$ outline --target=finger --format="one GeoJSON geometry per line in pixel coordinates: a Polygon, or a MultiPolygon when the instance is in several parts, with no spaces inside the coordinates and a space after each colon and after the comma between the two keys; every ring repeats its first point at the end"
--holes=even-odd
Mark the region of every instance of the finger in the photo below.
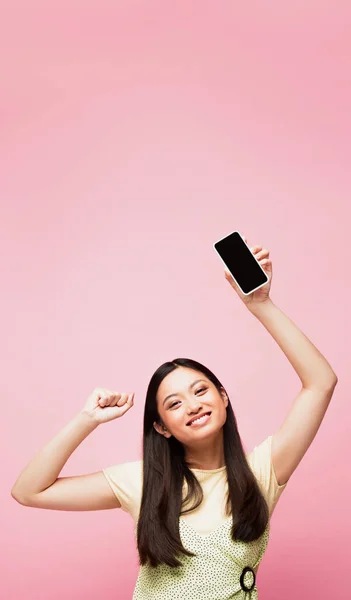
{"type": "Polygon", "coordinates": [[[236,285],[236,283],[233,277],[230,272],[227,272],[226,276],[225,276],[227,281],[231,284],[229,285],[236,285]]]}
{"type": "Polygon", "coordinates": [[[233,277],[229,271],[225,270],[225,277],[227,281],[228,281],[230,285],[235,286],[236,286],[236,284],[233,277]]]}
{"type": "Polygon", "coordinates": [[[124,408],[125,406],[130,407],[133,403],[134,396],[134,392],[124,395],[126,396],[123,400],[123,404],[118,404],[118,406],[124,408]]]}
{"type": "Polygon", "coordinates": [[[114,392],[113,392],[110,390],[105,388],[101,388],[101,392],[100,397],[98,400],[100,405],[109,406],[113,400],[114,392]]]}
{"type": "Polygon", "coordinates": [[[121,393],[108,390],[108,395],[106,395],[105,402],[105,404],[112,407],[117,405],[118,402],[121,396],[121,393]]]}
{"type": "Polygon", "coordinates": [[[120,393],[119,396],[117,403],[117,406],[123,406],[126,400],[126,393],[120,393]]]}
{"type": "Polygon", "coordinates": [[[117,405],[119,400],[121,396],[121,394],[116,392],[111,392],[111,394],[109,400],[109,405],[112,407],[117,405]]]}
{"type": "Polygon", "coordinates": [[[267,249],[263,249],[256,254],[256,259],[259,260],[262,258],[267,258],[269,255],[269,250],[267,249]]]}
{"type": "Polygon", "coordinates": [[[134,395],[134,393],[125,393],[123,394],[122,394],[120,399],[118,400],[117,404],[118,406],[122,406],[128,402],[129,400],[130,402],[130,397],[134,395]]]}
{"type": "Polygon", "coordinates": [[[95,387],[93,391],[98,397],[99,398],[104,397],[106,394],[106,389],[101,387],[95,387]]]}
{"type": "Polygon", "coordinates": [[[128,401],[130,402],[126,402],[121,408],[120,406],[120,416],[124,415],[133,405],[133,403],[132,401],[128,401]]]}

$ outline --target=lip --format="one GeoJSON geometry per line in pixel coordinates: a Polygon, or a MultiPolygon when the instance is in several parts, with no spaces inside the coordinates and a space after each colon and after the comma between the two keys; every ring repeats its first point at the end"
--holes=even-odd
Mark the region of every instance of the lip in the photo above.
{"type": "Polygon", "coordinates": [[[212,414],[212,411],[205,411],[190,420],[186,425],[190,427],[191,426],[192,428],[199,427],[206,424],[210,418],[212,414]],[[192,421],[193,421],[205,415],[209,416],[208,417],[204,422],[191,425],[192,421]]]}

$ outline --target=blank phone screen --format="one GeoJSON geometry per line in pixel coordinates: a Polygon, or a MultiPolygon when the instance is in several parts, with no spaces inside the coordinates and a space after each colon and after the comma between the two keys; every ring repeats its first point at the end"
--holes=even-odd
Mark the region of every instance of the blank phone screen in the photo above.
{"type": "Polygon", "coordinates": [[[214,247],[245,294],[248,294],[268,281],[268,278],[257,262],[252,253],[238,232],[234,232],[215,243],[214,247]]]}

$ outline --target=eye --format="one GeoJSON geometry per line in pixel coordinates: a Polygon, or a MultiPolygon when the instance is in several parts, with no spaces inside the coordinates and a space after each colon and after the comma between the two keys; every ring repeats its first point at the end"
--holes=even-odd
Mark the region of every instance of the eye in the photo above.
{"type": "MultiPolygon", "coordinates": [[[[169,408],[171,408],[176,405],[179,401],[176,401],[172,403],[169,408]]],[[[208,388],[199,388],[196,393],[197,394],[198,392],[206,390],[208,388]]]]}

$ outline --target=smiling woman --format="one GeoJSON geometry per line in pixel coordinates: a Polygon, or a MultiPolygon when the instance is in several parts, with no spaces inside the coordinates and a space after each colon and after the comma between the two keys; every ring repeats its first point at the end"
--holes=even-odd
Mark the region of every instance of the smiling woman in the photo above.
{"type": "Polygon", "coordinates": [[[144,414],[143,459],[135,462],[112,465],[99,472],[75,477],[58,477],[69,455],[98,425],[122,416],[133,406],[133,393],[123,393],[96,387],[88,398],[81,412],[36,454],[20,475],[11,492],[14,498],[24,506],[61,510],[95,510],[121,508],[134,518],[140,568],[132,600],[172,600],[176,597],[186,600],[228,600],[233,597],[257,599],[255,576],[268,542],[270,516],[285,486],[278,485],[272,463],[272,437],[267,438],[248,455],[244,453],[230,401],[223,386],[209,369],[195,360],[179,358],[160,366],[151,378],[147,391],[144,414]]]}
{"type": "Polygon", "coordinates": [[[168,439],[172,436],[184,446],[184,460],[188,467],[203,469],[214,469],[225,465],[223,443],[223,426],[227,417],[226,409],[228,405],[228,398],[222,386],[216,387],[214,381],[200,371],[193,368],[186,368],[184,364],[182,367],[174,368],[160,383],[156,396],[158,417],[153,424],[157,432],[168,439]],[[197,431],[195,438],[193,431],[197,431]]]}
{"type": "Polygon", "coordinates": [[[209,600],[229,599],[233,597],[254,600],[258,597],[255,579],[258,568],[267,546],[269,537],[269,522],[275,506],[286,485],[279,486],[271,462],[272,435],[268,437],[249,454],[245,454],[230,401],[224,388],[214,374],[202,364],[189,358],[178,358],[160,366],[153,375],[147,389],[144,416],[142,460],[108,467],[103,471],[123,510],[131,514],[135,523],[140,568],[132,600],[172,600],[176,597],[191,600],[198,598],[209,600]]]}
{"type": "Polygon", "coordinates": [[[286,485],[279,486],[272,470],[270,436],[247,456],[244,451],[229,398],[217,377],[203,364],[188,358],[178,358],[160,366],[153,375],[148,386],[145,405],[143,431],[143,459],[134,463],[115,465],[103,470],[105,475],[122,506],[135,520],[140,569],[132,600],[170,600],[177,596],[186,600],[228,598],[250,592],[250,599],[257,598],[255,576],[268,542],[270,516],[279,497],[286,485]]]}

